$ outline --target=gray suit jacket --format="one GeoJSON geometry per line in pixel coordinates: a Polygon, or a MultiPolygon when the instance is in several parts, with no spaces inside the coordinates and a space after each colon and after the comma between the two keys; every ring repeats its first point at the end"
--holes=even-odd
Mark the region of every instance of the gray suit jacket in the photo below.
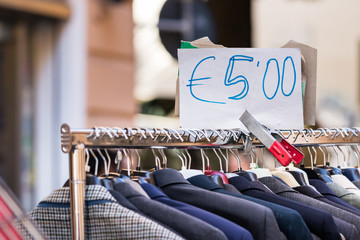
{"type": "Polygon", "coordinates": [[[356,195],[356,194],[349,191],[340,185],[336,183],[332,182],[328,182],[330,183],[326,183],[333,192],[339,197],[350,204],[359,209],[360,209],[360,196],[356,195]]]}
{"type": "Polygon", "coordinates": [[[226,240],[227,238],[223,232],[207,223],[197,218],[191,216],[178,210],[161,203],[145,197],[140,193],[131,187],[128,183],[124,182],[119,182],[114,185],[115,190],[120,193],[124,196],[133,204],[144,214],[156,220],[165,225],[187,239],[204,239],[202,240],[212,239],[216,240],[220,239],[226,240]]]}
{"type": "Polygon", "coordinates": [[[334,220],[338,227],[340,232],[344,235],[346,239],[360,239],[359,230],[360,232],[360,216],[353,214],[341,209],[312,198],[308,196],[302,194],[296,191],[289,186],[285,184],[277,179],[273,177],[264,177],[259,179],[264,184],[272,191],[278,195],[316,208],[327,212],[334,216],[334,220]]]}
{"type": "Polygon", "coordinates": [[[192,185],[186,180],[182,176],[179,172],[173,169],[163,169],[153,172],[156,184],[156,185],[160,187],[166,195],[173,199],[187,203],[214,213],[230,220],[249,230],[250,232],[256,240],[264,239],[284,239],[284,235],[280,231],[275,218],[272,212],[269,208],[260,205],[246,200],[205,190],[192,185]]]}

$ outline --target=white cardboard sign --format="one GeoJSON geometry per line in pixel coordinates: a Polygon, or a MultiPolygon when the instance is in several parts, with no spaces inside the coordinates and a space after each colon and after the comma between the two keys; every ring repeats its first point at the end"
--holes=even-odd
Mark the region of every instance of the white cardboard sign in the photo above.
{"type": "Polygon", "coordinates": [[[180,125],[184,128],[245,128],[238,119],[246,109],[262,124],[273,129],[300,129],[304,128],[303,119],[303,109],[301,89],[301,56],[299,50],[287,48],[279,49],[235,48],[213,48],[209,49],[178,49],[179,70],[180,116],[180,125]]]}

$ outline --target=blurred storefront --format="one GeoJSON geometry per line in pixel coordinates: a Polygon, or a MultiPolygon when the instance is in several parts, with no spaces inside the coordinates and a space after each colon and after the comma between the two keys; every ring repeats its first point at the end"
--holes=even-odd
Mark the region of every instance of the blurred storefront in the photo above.
{"type": "Polygon", "coordinates": [[[214,42],[229,47],[280,47],[292,39],[318,48],[318,104],[317,122],[320,127],[349,126],[359,125],[359,62],[360,56],[359,31],[354,28],[360,21],[359,15],[355,12],[360,4],[354,0],[344,3],[331,0],[290,1],[286,0],[249,0],[245,1],[193,0],[67,0],[0,0],[0,175],[20,198],[25,209],[30,209],[53,190],[63,185],[68,177],[68,158],[60,150],[60,124],[66,123],[75,128],[99,126],[138,127],[178,127],[177,119],[173,117],[177,70],[176,56],[171,55],[179,45],[179,40],[190,40],[207,35],[214,42]]]}
{"type": "Polygon", "coordinates": [[[25,209],[29,210],[39,201],[53,190],[61,186],[68,177],[68,159],[60,150],[60,125],[65,122],[77,128],[98,125],[126,126],[130,125],[136,110],[132,92],[134,73],[132,2],[74,0],[67,1],[55,0],[7,1],[0,1],[0,143],[0,175],[20,199],[25,209]]]}

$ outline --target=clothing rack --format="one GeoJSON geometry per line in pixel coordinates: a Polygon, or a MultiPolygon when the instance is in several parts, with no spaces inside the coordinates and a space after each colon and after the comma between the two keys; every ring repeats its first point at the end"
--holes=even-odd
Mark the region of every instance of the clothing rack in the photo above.
{"type": "MultiPolygon", "coordinates": [[[[72,239],[84,239],[84,211],[85,189],[85,148],[136,148],[140,149],[151,148],[184,148],[189,149],[212,148],[243,148],[245,143],[250,137],[249,133],[238,129],[179,129],[179,130],[164,128],[119,128],[97,127],[90,129],[71,129],[69,125],[63,124],[61,127],[61,148],[63,152],[69,154],[70,207],[71,209],[71,233],[72,239]]],[[[345,128],[327,129],[324,128],[315,130],[311,129],[295,130],[273,130],[277,133],[297,147],[316,146],[347,145],[354,145],[360,143],[360,129],[354,128],[345,128]]],[[[264,147],[257,139],[253,139],[253,147],[264,147]]]]}

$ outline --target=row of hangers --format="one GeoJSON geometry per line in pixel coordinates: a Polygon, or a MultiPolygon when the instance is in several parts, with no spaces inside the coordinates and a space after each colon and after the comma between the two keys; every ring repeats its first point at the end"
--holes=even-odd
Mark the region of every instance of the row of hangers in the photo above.
{"type": "MultiPolygon", "coordinates": [[[[331,181],[331,175],[337,174],[350,175],[356,180],[360,180],[360,175],[357,168],[351,167],[341,168],[339,163],[341,154],[343,158],[343,162],[348,164],[352,154],[359,161],[360,152],[356,144],[349,146],[344,146],[347,151],[347,157],[341,146],[316,146],[303,147],[301,150],[307,149],[311,164],[310,166],[304,167],[304,159],[298,168],[293,163],[285,167],[275,167],[274,171],[264,167],[260,168],[258,164],[260,158],[253,147],[245,154],[251,158],[250,169],[246,170],[242,169],[241,163],[244,153],[240,153],[240,149],[232,148],[223,149],[217,148],[198,149],[194,150],[182,149],[173,149],[173,151],[181,163],[180,173],[186,178],[201,174],[205,174],[211,178],[220,186],[228,183],[228,177],[235,176],[234,174],[246,177],[248,180],[253,181],[259,177],[272,176],[272,175],[279,176],[285,172],[289,174],[287,179],[292,179],[294,185],[309,185],[309,178],[321,179],[326,182],[331,181]],[[191,169],[193,158],[189,151],[199,151],[202,165],[202,170],[198,169],[191,169]],[[219,163],[219,170],[211,170],[209,152],[216,158],[219,163]],[[332,148],[336,155],[337,163],[336,167],[331,166],[330,161],[330,154],[327,148],[332,148]],[[229,172],[229,161],[236,160],[237,168],[235,171],[229,172]],[[317,149],[322,153],[323,165],[317,165],[318,153],[317,149]],[[225,164],[225,172],[223,168],[223,161],[225,164]]],[[[124,181],[124,179],[131,179],[140,182],[147,182],[155,184],[154,179],[151,172],[162,168],[166,168],[168,159],[164,149],[151,149],[154,161],[154,168],[146,171],[141,169],[141,157],[138,149],[119,149],[115,150],[99,149],[92,149],[90,148],[86,150],[86,171],[90,173],[90,158],[94,163],[91,172],[94,174],[87,174],[87,184],[100,184],[111,189],[114,182],[124,181]],[[102,163],[102,172],[100,175],[98,171],[100,163],[102,163]],[[136,167],[134,167],[134,157],[137,161],[136,167]],[[126,165],[124,169],[120,169],[122,165],[126,165]],[[120,164],[125,160],[127,164],[120,164]]],[[[267,160],[265,156],[263,147],[258,149],[262,163],[267,160]]]]}

